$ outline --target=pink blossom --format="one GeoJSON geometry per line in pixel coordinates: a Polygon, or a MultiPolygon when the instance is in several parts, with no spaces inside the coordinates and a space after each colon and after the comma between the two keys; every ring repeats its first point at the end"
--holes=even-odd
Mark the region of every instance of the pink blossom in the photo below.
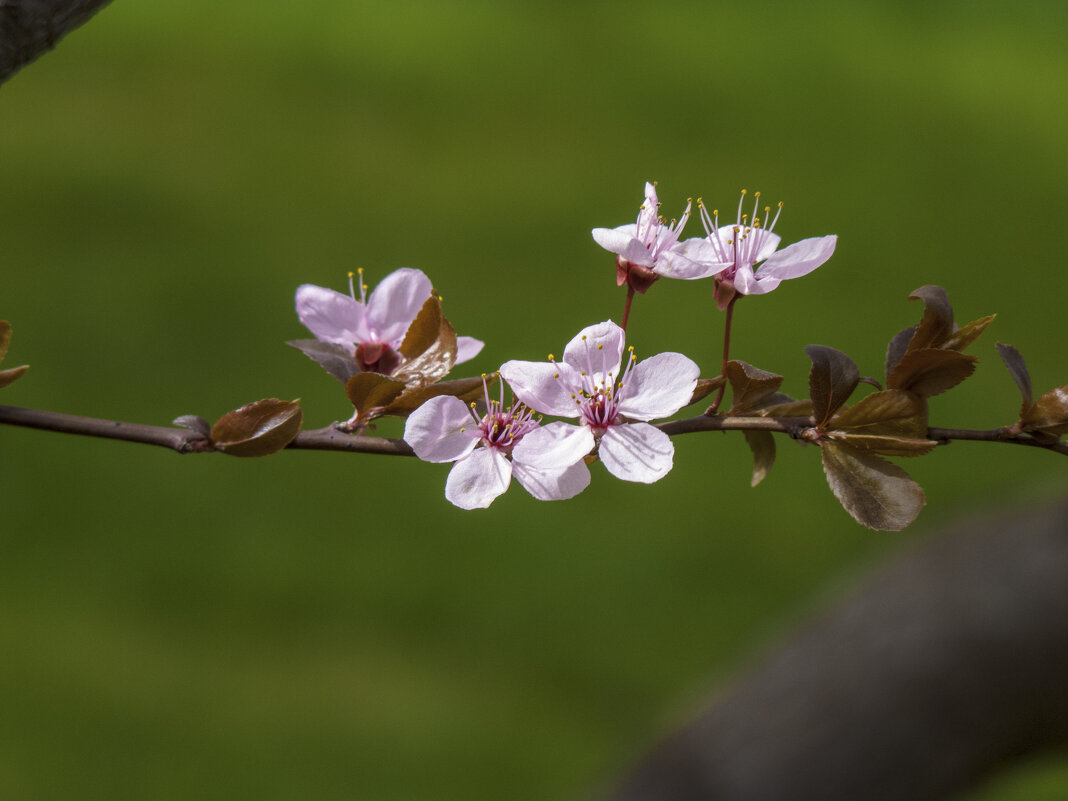
{"type": "Polygon", "coordinates": [[[699,212],[708,237],[703,240],[688,240],[681,248],[683,253],[694,259],[710,259],[716,265],[726,262],[729,266],[716,276],[716,297],[721,310],[726,307],[735,293],[746,295],[767,293],[776,288],[782,280],[806,275],[825,263],[833,254],[837,239],[836,235],[810,238],[792,244],[782,250],[777,250],[782,237],[772,232],[783,207],[780,202],[774,218],[768,223],[771,207],[765,206],[760,217],[760,192],[755,193],[752,217],[742,211],[747,192],[743,189],[739,203],[736,223],[720,227],[717,209],[710,215],[702,202],[698,200],[699,212]]]}
{"type": "Polygon", "coordinates": [[[624,331],[610,320],[584,329],[565,347],[563,361],[536,362],[508,361],[500,369],[522,403],[547,414],[580,419],[578,427],[557,422],[529,434],[517,447],[514,455],[535,467],[540,466],[543,453],[552,451],[547,444],[550,435],[559,449],[586,453],[596,445],[601,460],[610,473],[624,480],[651,483],[667,475],[673,464],[674,447],[669,437],[647,421],[672,415],[690,402],[700,371],[694,362],[680,353],[662,353],[638,363],[631,347],[626,364],[620,374],[624,345],[624,331]]]}
{"type": "MultiPolygon", "coordinates": [[[[375,372],[390,375],[404,363],[404,357],[398,351],[408,329],[433,291],[428,277],[419,269],[401,268],[387,275],[369,295],[360,269],[360,296],[356,298],[351,275],[348,295],[327,288],[306,284],[299,287],[296,293],[296,309],[300,320],[319,341],[344,348],[355,364],[349,366],[351,372],[375,372]]],[[[478,355],[484,343],[471,337],[457,337],[456,364],[466,361],[478,355]]],[[[311,357],[321,361],[322,354],[293,342],[311,357]]]]}
{"type": "Polygon", "coordinates": [[[465,509],[488,507],[494,499],[506,491],[513,475],[530,494],[540,500],[558,500],[573,497],[588,486],[591,474],[582,459],[590,449],[581,450],[581,443],[563,441],[551,430],[539,444],[526,450],[537,463],[533,464],[515,451],[529,435],[539,430],[539,421],[534,419],[532,410],[520,404],[505,409],[503,382],[499,400],[490,400],[486,389],[486,413],[481,416],[454,396],[438,396],[430,399],[409,416],[405,428],[404,438],[421,460],[432,462],[455,462],[446,482],[445,497],[455,505],[465,509]]]}
{"type": "Polygon", "coordinates": [[[644,293],[659,276],[683,279],[695,279],[709,276],[729,267],[726,261],[717,266],[713,262],[715,252],[700,245],[705,240],[694,240],[687,253],[682,252],[679,240],[683,229],[690,216],[692,203],[688,203],[686,209],[678,221],[665,222],[659,215],[660,204],[657,196],[655,184],[647,182],[645,186],[645,203],[640,207],[636,223],[623,225],[613,229],[597,228],[592,231],[593,238],[600,246],[617,255],[617,286],[628,282],[638,293],[644,293]]]}

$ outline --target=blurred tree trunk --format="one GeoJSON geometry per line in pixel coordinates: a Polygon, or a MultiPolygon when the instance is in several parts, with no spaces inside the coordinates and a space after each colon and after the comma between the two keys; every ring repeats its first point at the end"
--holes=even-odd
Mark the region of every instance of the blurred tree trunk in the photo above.
{"type": "Polygon", "coordinates": [[[1054,506],[963,524],[919,544],[869,576],[842,602],[777,648],[765,661],[721,693],[703,713],[656,748],[609,797],[614,801],[921,801],[947,798],[976,785],[1014,760],[1068,743],[1068,501],[1054,506]]]}
{"type": "Polygon", "coordinates": [[[0,83],[5,81],[22,67],[54,47],[65,34],[82,24],[108,2],[108,0],[0,0],[0,83]]]}

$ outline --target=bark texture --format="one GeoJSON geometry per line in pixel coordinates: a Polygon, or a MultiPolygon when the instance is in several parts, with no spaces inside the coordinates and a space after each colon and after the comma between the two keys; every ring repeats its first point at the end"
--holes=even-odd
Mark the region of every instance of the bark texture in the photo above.
{"type": "Polygon", "coordinates": [[[0,83],[5,81],[22,67],[53,48],[64,35],[82,24],[108,2],[108,0],[0,0],[0,83]]]}
{"type": "Polygon", "coordinates": [[[960,524],[899,556],[864,580],[849,597],[777,648],[766,661],[720,693],[708,709],[649,754],[610,796],[613,801],[920,801],[951,798],[1023,756],[1062,746],[1068,741],[1068,501],[1049,506],[960,524]]]}

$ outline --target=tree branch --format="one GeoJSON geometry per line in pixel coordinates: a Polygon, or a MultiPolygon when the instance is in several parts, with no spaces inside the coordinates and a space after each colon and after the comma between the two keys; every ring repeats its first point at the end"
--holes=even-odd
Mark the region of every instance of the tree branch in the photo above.
{"type": "Polygon", "coordinates": [[[65,34],[84,23],[110,0],[0,0],[0,83],[5,81],[21,68],[54,47],[65,34]]]}
{"type": "Polygon", "coordinates": [[[1068,500],[1053,505],[971,520],[921,543],[872,574],[835,607],[794,634],[731,685],[721,689],[709,707],[650,753],[609,797],[613,801],[901,801],[932,801],[954,797],[1020,758],[1061,746],[1068,740],[1068,608],[1068,500]]]}
{"type": "MultiPolygon", "coordinates": [[[[184,428],[154,426],[0,405],[0,423],[65,433],[106,438],[165,447],[181,453],[213,452],[210,442],[202,433],[184,428]]],[[[810,417],[725,417],[701,415],[693,418],[663,423],[656,426],[671,436],[708,431],[765,431],[785,434],[797,439],[814,424],[810,417]]],[[[348,434],[331,425],[323,428],[303,431],[287,447],[291,449],[318,450],[405,456],[414,456],[411,447],[401,439],[348,434]]],[[[1068,455],[1068,443],[1038,441],[1025,434],[1013,435],[1002,429],[981,430],[930,428],[927,436],[945,445],[954,440],[997,442],[1040,448],[1068,455]]]]}

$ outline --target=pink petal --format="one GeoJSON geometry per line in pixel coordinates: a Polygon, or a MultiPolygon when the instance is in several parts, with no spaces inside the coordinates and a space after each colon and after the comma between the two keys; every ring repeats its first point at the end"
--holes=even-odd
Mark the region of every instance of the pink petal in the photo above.
{"type": "Polygon", "coordinates": [[[756,295],[768,293],[778,286],[782,279],[771,277],[756,277],[749,266],[741,266],[734,276],[733,285],[740,294],[747,295],[756,295]]]}
{"type": "Polygon", "coordinates": [[[406,421],[404,439],[413,449],[420,459],[430,462],[448,462],[463,458],[473,450],[481,436],[481,431],[475,423],[465,404],[454,396],[439,396],[430,399],[414,411],[406,421]]]}
{"type": "Polygon", "coordinates": [[[769,231],[761,229],[760,233],[756,235],[761,236],[760,247],[753,262],[758,263],[769,258],[775,253],[781,241],[781,237],[769,231]]]}
{"type": "Polygon", "coordinates": [[[306,284],[297,288],[295,300],[296,310],[301,322],[320,340],[350,346],[362,340],[360,334],[365,313],[364,306],[349,296],[327,288],[306,284]]]}
{"type": "Polygon", "coordinates": [[[500,367],[501,375],[511,388],[516,398],[529,407],[545,414],[568,417],[578,417],[578,407],[571,394],[579,384],[574,369],[565,364],[555,364],[551,362],[535,362],[511,360],[500,367]]]}
{"type": "Polygon", "coordinates": [[[670,438],[663,432],[648,423],[640,422],[611,426],[600,439],[599,455],[607,470],[613,475],[623,480],[645,483],[653,483],[668,473],[673,465],[674,448],[670,438]]]}
{"type": "Polygon", "coordinates": [[[457,348],[455,364],[459,364],[473,358],[479,354],[484,346],[484,342],[469,336],[459,336],[457,339],[457,348]]]}
{"type": "Polygon", "coordinates": [[[624,331],[610,320],[584,328],[565,347],[563,361],[578,371],[584,371],[594,377],[595,382],[599,383],[604,381],[606,373],[610,372],[617,378],[624,345],[624,331]]]}
{"type": "Polygon", "coordinates": [[[688,280],[693,280],[716,275],[731,266],[732,262],[720,261],[716,250],[706,238],[692,238],[681,243],[658,259],[655,271],[665,277],[688,280]]]}
{"type": "Polygon", "coordinates": [[[557,421],[534,430],[524,436],[515,446],[512,453],[515,466],[522,464],[539,470],[561,469],[580,461],[592,450],[595,444],[594,436],[588,427],[573,425],[557,421]]]}
{"type": "Polygon", "coordinates": [[[808,274],[823,264],[832,256],[836,246],[837,238],[835,234],[801,240],[771,255],[765,263],[758,268],[757,273],[760,279],[770,278],[785,279],[795,278],[808,274]]]}
{"type": "Polygon", "coordinates": [[[409,326],[431,294],[432,286],[428,277],[421,270],[410,268],[401,268],[387,275],[374,289],[367,301],[367,324],[377,341],[390,343],[402,340],[409,326]]]}
{"type": "Polygon", "coordinates": [[[591,233],[594,239],[601,247],[613,253],[620,254],[632,242],[636,240],[636,224],[629,224],[612,229],[606,228],[594,228],[591,233]]]}
{"type": "Polygon", "coordinates": [[[690,402],[700,371],[698,365],[683,354],[669,352],[659,354],[639,362],[630,369],[625,386],[626,392],[620,403],[619,411],[628,418],[646,421],[670,416],[690,402]]]}
{"type": "Polygon", "coordinates": [[[512,470],[511,462],[495,448],[483,447],[475,450],[471,454],[457,462],[450,471],[446,484],[445,495],[450,502],[463,509],[486,508],[500,495],[506,491],[510,482],[512,470]]]}
{"type": "Polygon", "coordinates": [[[513,474],[523,487],[537,500],[560,500],[570,498],[582,492],[590,483],[590,472],[585,463],[581,460],[565,468],[552,470],[539,470],[518,462],[512,462],[513,474]]]}

